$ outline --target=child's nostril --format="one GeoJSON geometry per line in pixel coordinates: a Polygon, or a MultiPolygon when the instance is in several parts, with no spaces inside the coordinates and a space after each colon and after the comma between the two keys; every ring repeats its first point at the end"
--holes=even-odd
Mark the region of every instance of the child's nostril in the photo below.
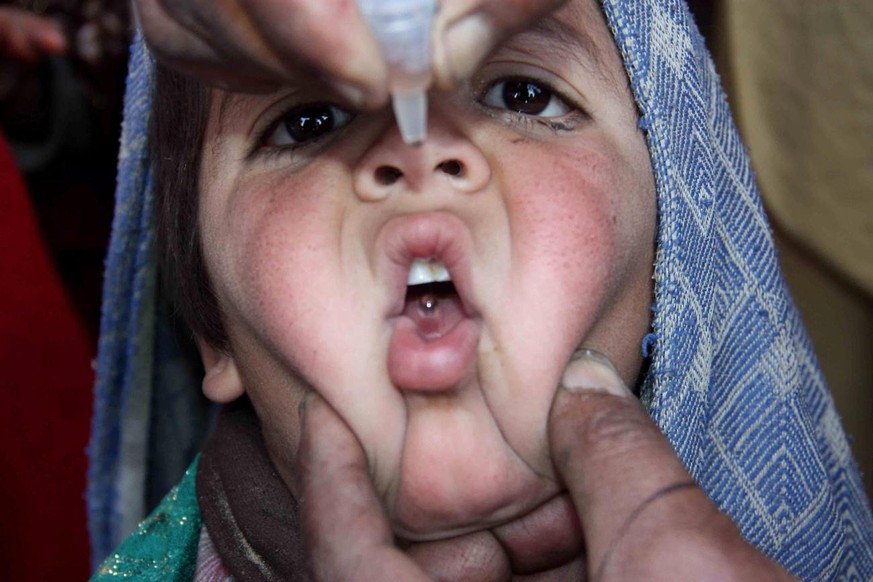
{"type": "Polygon", "coordinates": [[[437,169],[449,175],[453,176],[458,177],[462,176],[463,172],[463,165],[457,160],[448,160],[441,163],[437,166],[437,169]]]}
{"type": "Polygon", "coordinates": [[[378,183],[383,186],[390,186],[397,182],[403,174],[398,168],[391,166],[381,166],[375,170],[375,178],[378,183]]]}

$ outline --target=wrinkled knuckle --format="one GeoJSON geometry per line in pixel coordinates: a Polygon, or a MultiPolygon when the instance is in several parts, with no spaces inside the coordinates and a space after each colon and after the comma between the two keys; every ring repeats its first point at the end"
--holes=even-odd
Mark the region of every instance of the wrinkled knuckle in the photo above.
{"type": "Polygon", "coordinates": [[[545,13],[551,9],[561,4],[563,0],[532,1],[530,0],[511,0],[512,10],[507,9],[505,0],[498,0],[491,3],[496,13],[510,15],[519,22],[525,23],[532,19],[545,13]]]}
{"type": "Polygon", "coordinates": [[[161,12],[176,20],[184,21],[191,11],[191,8],[189,4],[184,2],[179,2],[176,0],[150,0],[151,4],[158,7],[161,12]]]}
{"type": "Polygon", "coordinates": [[[620,399],[612,395],[596,393],[563,400],[560,405],[554,408],[550,420],[551,441],[553,462],[565,470],[583,451],[586,460],[608,457],[619,458],[635,450],[644,439],[650,438],[653,431],[650,419],[640,410],[639,403],[631,399],[620,399]]]}
{"type": "MultiPolygon", "coordinates": [[[[584,436],[588,442],[595,444],[600,443],[620,444],[625,443],[631,444],[638,443],[642,437],[651,432],[651,428],[649,419],[640,415],[633,401],[613,401],[607,406],[598,406],[591,413],[590,420],[587,424],[584,436]]],[[[611,395],[604,398],[615,399],[611,395]]]]}

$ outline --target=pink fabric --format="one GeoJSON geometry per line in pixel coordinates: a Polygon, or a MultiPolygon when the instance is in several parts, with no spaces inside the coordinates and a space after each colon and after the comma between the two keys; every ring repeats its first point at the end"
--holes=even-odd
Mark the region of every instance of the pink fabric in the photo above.
{"type": "Polygon", "coordinates": [[[233,582],[233,577],[222,561],[213,544],[205,526],[202,526],[200,535],[194,582],[233,582]]]}

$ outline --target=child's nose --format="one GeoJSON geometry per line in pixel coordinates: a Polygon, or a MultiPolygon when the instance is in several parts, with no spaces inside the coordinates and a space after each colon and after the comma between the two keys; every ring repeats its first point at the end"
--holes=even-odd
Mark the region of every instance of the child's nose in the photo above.
{"type": "Polygon", "coordinates": [[[473,193],[485,188],[491,180],[491,169],[488,160],[480,149],[462,132],[445,120],[440,113],[429,115],[427,140],[418,145],[409,145],[404,143],[396,126],[390,128],[372,144],[355,169],[354,184],[356,194],[361,200],[374,201],[385,199],[393,193],[415,193],[426,194],[431,191],[473,193]]]}

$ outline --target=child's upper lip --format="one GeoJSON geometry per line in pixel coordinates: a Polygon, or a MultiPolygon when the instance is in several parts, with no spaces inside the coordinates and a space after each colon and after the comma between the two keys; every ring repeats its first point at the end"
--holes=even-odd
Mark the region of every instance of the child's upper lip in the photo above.
{"type": "Polygon", "coordinates": [[[454,284],[464,310],[468,316],[475,317],[479,311],[474,306],[470,258],[473,251],[473,242],[469,230],[459,218],[449,212],[439,211],[408,214],[392,218],[383,225],[378,234],[376,246],[377,258],[377,268],[380,278],[388,283],[389,295],[388,318],[399,316],[404,308],[409,271],[414,260],[418,258],[440,261],[449,273],[454,284]]]}

